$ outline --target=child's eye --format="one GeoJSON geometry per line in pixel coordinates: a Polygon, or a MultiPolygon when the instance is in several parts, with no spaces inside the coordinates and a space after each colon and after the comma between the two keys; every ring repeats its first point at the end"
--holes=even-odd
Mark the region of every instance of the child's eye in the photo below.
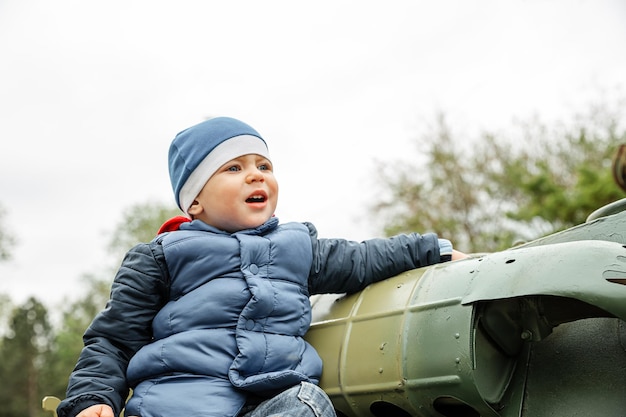
{"type": "Polygon", "coordinates": [[[240,170],[240,167],[237,165],[233,165],[226,168],[227,171],[235,172],[240,170]]]}
{"type": "Polygon", "coordinates": [[[261,164],[258,169],[261,170],[268,170],[271,168],[266,164],[261,164]]]}

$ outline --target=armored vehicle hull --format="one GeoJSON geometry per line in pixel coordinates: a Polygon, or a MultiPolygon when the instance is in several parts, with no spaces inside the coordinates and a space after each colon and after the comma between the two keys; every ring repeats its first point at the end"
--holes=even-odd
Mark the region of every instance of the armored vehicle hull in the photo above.
{"type": "Polygon", "coordinates": [[[428,416],[538,417],[545,416],[626,416],[626,213],[613,208],[609,212],[599,212],[590,217],[587,223],[502,252],[472,256],[466,259],[414,270],[368,287],[362,292],[346,296],[321,296],[313,299],[314,322],[307,336],[325,361],[321,384],[333,401],[339,416],[359,417],[428,416]]]}

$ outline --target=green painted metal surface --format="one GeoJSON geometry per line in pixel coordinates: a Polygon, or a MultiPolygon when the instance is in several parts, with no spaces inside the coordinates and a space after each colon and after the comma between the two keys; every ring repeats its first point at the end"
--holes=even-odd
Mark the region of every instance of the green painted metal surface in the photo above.
{"type": "Polygon", "coordinates": [[[306,337],[319,351],[325,363],[321,384],[331,397],[340,416],[358,417],[423,416],[622,416],[626,415],[626,356],[624,324],[626,309],[626,212],[602,214],[574,228],[504,251],[414,270],[371,286],[359,293],[348,296],[322,296],[314,299],[314,323],[306,337]]]}

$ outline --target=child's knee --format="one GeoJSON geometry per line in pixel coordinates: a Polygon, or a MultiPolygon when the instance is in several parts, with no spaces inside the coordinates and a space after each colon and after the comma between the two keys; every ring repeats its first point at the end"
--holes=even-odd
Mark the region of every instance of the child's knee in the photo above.
{"type": "Polygon", "coordinates": [[[302,382],[298,393],[298,397],[302,403],[306,404],[312,411],[315,417],[334,417],[336,416],[333,405],[325,392],[319,386],[306,382],[302,382]]]}

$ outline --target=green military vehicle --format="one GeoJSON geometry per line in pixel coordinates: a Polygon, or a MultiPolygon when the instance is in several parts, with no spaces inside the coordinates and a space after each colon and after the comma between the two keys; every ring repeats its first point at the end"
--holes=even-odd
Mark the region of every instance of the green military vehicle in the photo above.
{"type": "Polygon", "coordinates": [[[626,416],[626,223],[626,211],[594,220],[557,234],[505,251],[410,271],[367,288],[360,293],[340,298],[324,296],[314,300],[315,321],[307,336],[325,361],[321,385],[331,397],[340,416],[360,417],[451,416],[513,417],[566,416],[626,416]]]}

